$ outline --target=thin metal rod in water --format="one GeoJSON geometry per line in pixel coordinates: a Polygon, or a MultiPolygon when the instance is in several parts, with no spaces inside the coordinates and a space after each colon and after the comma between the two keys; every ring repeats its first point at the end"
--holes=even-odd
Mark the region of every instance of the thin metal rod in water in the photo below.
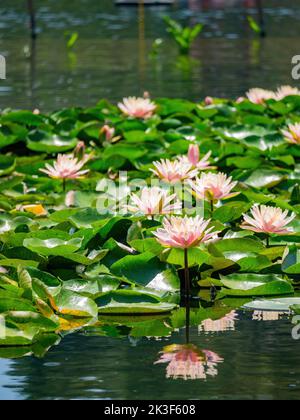
{"type": "Polygon", "coordinates": [[[31,36],[34,40],[37,36],[36,25],[36,21],[34,4],[34,0],[27,0],[28,9],[30,20],[30,24],[31,36]]]}
{"type": "Polygon", "coordinates": [[[185,275],[185,296],[186,316],[186,344],[188,344],[190,340],[190,289],[190,281],[189,270],[188,253],[188,249],[184,249],[184,255],[185,275]]]}
{"type": "Polygon", "coordinates": [[[188,254],[188,249],[184,249],[184,261],[185,271],[184,269],[185,275],[185,291],[186,299],[190,300],[190,284],[189,271],[188,254]]]}
{"type": "Polygon", "coordinates": [[[145,5],[144,0],[139,0],[138,7],[138,21],[139,43],[139,74],[140,84],[143,90],[144,86],[145,75],[146,65],[146,52],[145,31],[145,5]]]}
{"type": "Polygon", "coordinates": [[[260,32],[261,37],[265,37],[266,35],[265,22],[263,6],[262,0],[256,0],[256,2],[259,18],[260,25],[261,29],[261,34],[260,32]]]}

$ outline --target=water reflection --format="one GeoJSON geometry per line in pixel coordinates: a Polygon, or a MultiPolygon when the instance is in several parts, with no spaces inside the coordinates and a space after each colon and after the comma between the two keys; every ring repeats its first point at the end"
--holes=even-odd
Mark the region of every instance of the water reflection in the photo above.
{"type": "MultiPolygon", "coordinates": [[[[190,342],[191,315],[190,300],[186,295],[185,303],[186,307],[185,344],[172,344],[164,347],[160,354],[160,358],[153,364],[167,364],[166,371],[166,379],[173,379],[194,380],[199,379],[204,380],[210,377],[214,377],[218,375],[218,364],[223,363],[224,359],[211,350],[203,349],[190,342]]],[[[225,319],[232,321],[236,316],[231,313],[225,319]]]]}
{"type": "Polygon", "coordinates": [[[188,4],[190,9],[194,11],[217,9],[228,7],[240,7],[241,5],[244,7],[250,8],[257,7],[257,0],[188,0],[188,4]]]}
{"type": "Polygon", "coordinates": [[[201,350],[196,346],[192,344],[178,345],[175,344],[164,347],[159,360],[154,364],[167,363],[166,374],[166,378],[171,379],[181,379],[186,380],[205,379],[209,376],[217,376],[218,372],[217,368],[218,364],[224,361],[219,355],[209,350],[201,350]]]}
{"type": "Polygon", "coordinates": [[[204,320],[198,327],[198,330],[199,334],[203,332],[208,333],[215,332],[219,332],[234,331],[236,327],[236,322],[238,319],[238,315],[236,311],[232,311],[220,319],[216,320],[208,319],[204,320]]]}
{"type": "MultiPolygon", "coordinates": [[[[180,320],[180,329],[170,335],[167,331],[172,320],[168,319],[151,321],[128,322],[128,326],[111,325],[107,322],[97,334],[92,336],[73,334],[66,336],[58,346],[54,346],[43,359],[28,357],[11,361],[2,360],[0,364],[0,397],[31,399],[155,399],[240,399],[299,399],[300,391],[300,364],[299,343],[291,338],[291,321],[283,318],[276,322],[276,329],[273,322],[253,322],[249,313],[238,312],[239,319],[236,323],[236,332],[220,334],[199,335],[194,311],[191,315],[190,342],[187,353],[184,325],[180,320]],[[182,375],[175,380],[165,378],[169,362],[153,364],[162,358],[165,347],[172,347],[175,343],[190,356],[194,351],[201,359],[207,379],[184,380],[182,375]],[[128,334],[140,338],[134,347],[128,339],[128,334]],[[156,325],[156,332],[150,331],[146,324],[156,325]],[[159,341],[149,336],[158,336],[162,337],[159,341]],[[167,335],[163,336],[163,325],[167,335]]],[[[202,366],[192,372],[203,372],[202,366]]],[[[186,367],[185,372],[190,372],[186,367]]]]}
{"type": "Polygon", "coordinates": [[[287,315],[287,313],[275,311],[254,311],[252,318],[255,321],[277,321],[281,319],[282,317],[287,315]]]}
{"type": "Polygon", "coordinates": [[[0,53],[6,56],[8,64],[7,80],[0,85],[1,107],[11,107],[50,110],[66,106],[91,106],[103,97],[116,101],[125,96],[141,95],[144,90],[149,90],[153,98],[166,96],[187,98],[196,101],[207,96],[224,96],[232,98],[242,96],[249,88],[258,84],[263,87],[273,89],[282,84],[292,84],[291,73],[291,57],[298,53],[298,36],[300,0],[296,0],[283,8],[276,1],[270,0],[265,12],[269,37],[261,39],[253,34],[247,23],[246,14],[258,16],[255,10],[247,11],[241,2],[222,10],[229,2],[193,2],[201,7],[200,12],[194,9],[192,2],[188,11],[185,1],[174,8],[116,8],[111,0],[98,2],[76,0],[72,5],[64,0],[55,3],[45,0],[37,15],[39,36],[36,46],[34,93],[28,92],[29,81],[28,62],[22,53],[24,34],[29,38],[28,31],[24,23],[28,17],[23,2],[12,0],[1,11],[0,38],[0,53]],[[164,13],[169,15],[185,24],[200,22],[205,24],[205,29],[193,46],[190,60],[179,58],[176,44],[167,34],[161,17],[164,13]],[[66,30],[79,32],[79,39],[76,45],[77,65],[70,64],[67,54],[64,34],[66,30]],[[158,38],[165,40],[159,48],[158,59],[149,58],[153,43],[158,38]]]}
{"type": "Polygon", "coordinates": [[[30,46],[28,50],[29,72],[29,88],[28,95],[30,99],[30,107],[33,111],[35,108],[36,100],[35,96],[36,80],[36,48],[37,50],[36,43],[36,38],[32,36],[30,46]]]}

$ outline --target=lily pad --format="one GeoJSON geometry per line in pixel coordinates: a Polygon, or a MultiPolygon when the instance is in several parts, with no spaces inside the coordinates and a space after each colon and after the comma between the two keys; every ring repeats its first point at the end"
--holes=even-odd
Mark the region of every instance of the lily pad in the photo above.
{"type": "Polygon", "coordinates": [[[58,312],[63,315],[69,315],[77,317],[84,317],[95,318],[97,315],[97,306],[93,300],[87,297],[82,296],[69,290],[62,290],[60,294],[55,297],[55,302],[58,312]]]}
{"type": "Polygon", "coordinates": [[[221,280],[223,285],[229,289],[222,289],[222,294],[225,294],[229,296],[273,296],[285,294],[290,294],[294,292],[292,285],[288,282],[284,280],[279,276],[273,275],[261,275],[249,273],[250,274],[235,274],[227,276],[221,276],[221,280]]]}
{"type": "Polygon", "coordinates": [[[294,297],[296,298],[282,298],[266,300],[256,300],[251,302],[244,305],[244,308],[249,309],[263,311],[271,311],[286,312],[290,312],[292,306],[296,305],[300,305],[300,298],[294,297]]]}
{"type": "Polygon", "coordinates": [[[117,291],[113,291],[103,295],[96,300],[98,307],[99,314],[146,314],[144,313],[152,314],[169,312],[176,308],[176,304],[161,302],[156,298],[152,296],[130,290],[121,290],[117,291]]]}
{"type": "Polygon", "coordinates": [[[59,153],[65,152],[71,150],[75,148],[78,142],[76,138],[71,139],[62,137],[55,134],[48,133],[48,132],[37,131],[30,134],[27,143],[27,147],[31,150],[36,152],[59,153]]]}
{"type": "Polygon", "coordinates": [[[23,245],[27,248],[34,252],[38,253],[45,256],[63,256],[66,254],[70,254],[75,252],[80,249],[82,242],[82,238],[75,238],[68,241],[60,240],[62,239],[52,238],[46,239],[44,240],[36,238],[29,238],[24,240],[23,245]]]}

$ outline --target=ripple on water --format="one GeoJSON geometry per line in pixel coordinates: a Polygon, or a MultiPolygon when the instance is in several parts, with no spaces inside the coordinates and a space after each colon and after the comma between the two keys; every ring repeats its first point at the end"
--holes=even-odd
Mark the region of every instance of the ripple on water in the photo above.
{"type": "MultiPolygon", "coordinates": [[[[251,87],[258,85],[273,89],[282,84],[292,84],[290,63],[292,57],[298,50],[298,34],[296,30],[300,19],[300,0],[296,0],[284,8],[276,1],[269,0],[266,10],[269,37],[261,43],[245,26],[245,15],[237,5],[233,7],[200,10],[205,29],[193,46],[191,54],[194,60],[183,63],[178,60],[176,47],[167,35],[161,17],[165,12],[185,23],[194,22],[199,18],[199,12],[181,8],[147,9],[145,17],[145,44],[138,42],[138,17],[136,8],[115,8],[112,1],[76,0],[71,4],[65,0],[58,2],[44,0],[43,5],[38,11],[38,27],[40,34],[36,46],[36,56],[29,60],[22,56],[20,45],[24,44],[25,23],[27,18],[23,5],[17,0],[11,0],[1,15],[1,24],[5,31],[5,38],[1,38],[0,50],[9,51],[8,78],[5,82],[0,81],[1,107],[38,108],[45,111],[64,106],[90,106],[103,97],[116,101],[124,96],[139,95],[146,90],[150,91],[153,97],[160,96],[183,97],[193,100],[199,100],[207,95],[214,96],[239,97],[251,87]],[[74,50],[76,61],[70,61],[66,48],[64,33],[66,29],[79,32],[79,39],[74,50]],[[148,57],[154,38],[165,38],[158,62],[148,57]],[[62,74],[63,78],[62,84],[57,83],[62,74]],[[67,79],[73,79],[65,89],[67,79]]],[[[255,9],[248,12],[254,15],[255,9]]]]}
{"type": "Polygon", "coordinates": [[[125,338],[94,337],[83,335],[72,335],[65,337],[60,345],[51,349],[43,360],[28,358],[13,361],[2,371],[0,363],[0,395],[9,385],[9,390],[20,398],[51,399],[123,399],[256,399],[297,399],[300,395],[300,354],[298,350],[298,343],[291,338],[291,324],[289,319],[282,319],[278,321],[252,321],[249,313],[239,312],[234,328],[228,331],[208,334],[199,333],[198,328],[191,328],[191,343],[199,349],[209,350],[211,354],[218,355],[219,361],[215,366],[216,372],[208,375],[206,379],[188,380],[166,378],[168,363],[153,364],[161,357],[164,348],[172,344],[183,344],[185,337],[184,330],[180,330],[170,336],[160,340],[146,338],[138,340],[134,346],[125,338]]]}

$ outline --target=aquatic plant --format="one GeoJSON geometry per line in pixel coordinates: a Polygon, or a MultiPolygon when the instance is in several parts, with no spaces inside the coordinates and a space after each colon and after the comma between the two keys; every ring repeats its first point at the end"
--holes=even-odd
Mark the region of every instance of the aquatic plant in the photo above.
{"type": "Polygon", "coordinates": [[[80,33],[76,32],[65,31],[66,45],[69,50],[73,49],[79,38],[79,34],[80,33]]]}
{"type": "Polygon", "coordinates": [[[194,168],[198,169],[199,171],[203,170],[214,169],[216,168],[212,166],[211,167],[209,159],[212,153],[211,151],[207,152],[206,155],[201,158],[200,153],[199,146],[195,144],[190,144],[188,154],[185,156],[180,157],[181,162],[185,163],[184,164],[188,163],[192,164],[194,168]]]}
{"type": "Polygon", "coordinates": [[[140,195],[134,194],[131,195],[131,204],[127,208],[130,212],[135,213],[140,213],[146,216],[152,216],[170,214],[174,214],[182,209],[182,204],[178,200],[176,194],[171,194],[167,191],[157,187],[153,187],[151,188],[143,188],[140,195]]]}
{"type": "Polygon", "coordinates": [[[249,26],[253,31],[255,33],[259,35],[261,35],[263,31],[263,29],[261,27],[252,16],[247,16],[247,19],[249,26]]]}
{"type": "Polygon", "coordinates": [[[232,178],[223,173],[214,173],[210,172],[208,173],[203,173],[197,178],[195,180],[189,181],[189,184],[193,191],[193,192],[198,199],[210,201],[211,205],[211,209],[213,210],[213,206],[217,201],[228,199],[236,196],[240,193],[231,191],[237,186],[237,182],[232,180],[232,178]]]}
{"type": "Polygon", "coordinates": [[[277,98],[276,97],[276,94],[273,92],[268,90],[257,88],[252,88],[254,89],[250,89],[248,93],[247,91],[247,97],[252,103],[257,104],[264,104],[266,100],[273,99],[277,98]]]}
{"type": "Polygon", "coordinates": [[[179,217],[171,216],[173,217],[163,219],[163,227],[154,232],[154,235],[162,246],[169,248],[178,248],[184,250],[185,287],[187,296],[189,296],[190,292],[189,264],[188,257],[188,250],[197,246],[202,243],[205,243],[212,240],[217,240],[219,232],[215,232],[213,226],[209,227],[211,220],[205,220],[197,216],[193,218],[189,217],[179,217]]]}
{"type": "Polygon", "coordinates": [[[84,158],[80,160],[73,155],[65,155],[59,154],[56,161],[54,162],[53,166],[47,163],[44,168],[40,169],[40,171],[46,174],[50,177],[56,179],[60,179],[63,181],[64,191],[65,189],[65,183],[67,179],[77,179],[87,174],[89,171],[88,169],[82,170],[83,167],[88,159],[84,158]]]}
{"type": "Polygon", "coordinates": [[[289,124],[287,128],[288,129],[282,130],[282,133],[285,138],[289,143],[293,144],[300,145],[300,123],[296,123],[298,124],[289,124]]]}
{"type": "Polygon", "coordinates": [[[122,112],[126,115],[130,117],[145,119],[151,118],[154,113],[156,109],[156,105],[148,98],[142,98],[130,97],[128,98],[124,98],[122,103],[119,103],[118,106],[122,112]]]}
{"type": "Polygon", "coordinates": [[[179,49],[180,54],[184,55],[188,55],[190,51],[192,44],[203,29],[203,25],[199,23],[193,27],[184,27],[179,23],[168,16],[164,16],[164,20],[167,26],[167,31],[172,37],[176,43],[179,49]]]}
{"type": "Polygon", "coordinates": [[[194,167],[193,163],[188,160],[179,159],[172,161],[168,159],[159,161],[152,162],[155,169],[150,169],[156,176],[162,180],[167,183],[174,184],[178,182],[181,182],[185,180],[194,178],[198,173],[198,169],[194,167]]]}
{"type": "Polygon", "coordinates": [[[251,230],[258,233],[274,234],[281,235],[285,235],[293,233],[293,228],[287,227],[295,218],[296,214],[288,215],[288,210],[283,211],[281,208],[274,207],[262,205],[261,206],[255,205],[251,209],[252,218],[246,214],[242,217],[244,217],[244,221],[241,226],[242,228],[247,230],[251,230]]]}
{"type": "Polygon", "coordinates": [[[195,103],[180,99],[156,98],[143,114],[130,116],[118,107],[104,100],[87,109],[80,108],[64,109],[49,113],[25,111],[5,110],[0,113],[0,245],[0,318],[6,321],[0,333],[0,357],[16,357],[29,354],[41,356],[67,333],[84,329],[90,334],[106,334],[111,331],[118,336],[130,333],[134,336],[168,336],[177,328],[185,327],[185,316],[179,306],[181,285],[188,277],[189,294],[200,296],[191,310],[191,322],[202,330],[231,327],[235,319],[231,312],[244,305],[260,310],[300,311],[296,294],[300,284],[299,214],[300,156],[297,132],[293,130],[300,120],[299,91],[292,87],[282,87],[269,94],[259,93],[239,101],[216,99],[195,103]],[[188,191],[186,201],[177,189],[178,185],[188,191]],[[62,181],[68,180],[68,194],[62,192],[62,181]],[[162,213],[170,212],[173,222],[165,220],[162,213]],[[127,205],[134,211],[128,214],[127,205]],[[271,240],[266,243],[267,234],[271,240]]]}

